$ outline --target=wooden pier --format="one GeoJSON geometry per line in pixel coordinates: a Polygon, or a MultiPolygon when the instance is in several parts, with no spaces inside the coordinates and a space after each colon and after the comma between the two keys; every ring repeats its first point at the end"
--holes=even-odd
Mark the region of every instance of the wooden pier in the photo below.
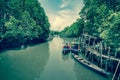
{"type": "Polygon", "coordinates": [[[104,54],[100,55],[102,54],[100,53],[96,50],[93,49],[89,47],[86,47],[86,49],[97,56],[100,56],[105,58],[108,59],[116,61],[119,61],[120,59],[118,58],[116,58],[112,56],[102,55],[104,54]]]}
{"type": "Polygon", "coordinates": [[[100,58],[100,65],[99,65],[102,69],[103,65],[103,59],[105,61],[104,66],[105,64],[105,68],[104,68],[106,72],[111,66],[112,70],[114,66],[114,70],[110,72],[114,73],[113,74],[113,76],[112,80],[114,80],[116,78],[118,80],[120,80],[120,71],[119,73],[120,67],[120,58],[117,58],[116,56],[118,51],[116,50],[115,50],[111,52],[111,48],[106,45],[107,44],[101,43],[103,42],[99,39],[96,39],[98,38],[87,34],[83,34],[79,39],[79,41],[81,45],[80,44],[81,48],[82,50],[83,48],[83,51],[85,55],[85,56],[89,58],[90,57],[92,58],[90,59],[92,59],[91,62],[93,62],[93,57],[92,57],[91,57],[94,53],[94,55],[100,58]],[[117,62],[116,65],[112,64],[112,62],[117,62]],[[89,55],[88,54],[89,51],[89,55]],[[87,54],[88,56],[86,56],[87,54]],[[104,52],[105,51],[107,52],[104,52]],[[114,55],[111,55],[112,54],[114,55]]]}

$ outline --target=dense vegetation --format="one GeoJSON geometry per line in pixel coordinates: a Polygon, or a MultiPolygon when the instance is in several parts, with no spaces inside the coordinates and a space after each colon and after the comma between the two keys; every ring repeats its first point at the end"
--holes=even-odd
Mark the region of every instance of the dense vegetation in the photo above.
{"type": "MultiPolygon", "coordinates": [[[[68,34],[66,35],[75,35],[75,36],[79,34],[79,35],[84,32],[84,33],[88,34],[102,38],[104,43],[107,43],[107,45],[111,46],[118,49],[120,48],[119,45],[120,47],[120,0],[83,0],[84,2],[84,6],[79,14],[81,18],[80,21],[76,21],[75,23],[79,23],[81,24],[81,20],[83,20],[82,22],[85,22],[80,26],[76,25],[73,27],[65,28],[62,32],[61,31],[62,35],[68,34]],[[79,28],[80,27],[82,28],[79,28]]],[[[74,22],[73,24],[70,26],[73,26],[74,22]]]]}
{"type": "Polygon", "coordinates": [[[81,35],[83,30],[84,22],[82,19],[77,19],[76,22],[75,22],[70,26],[66,27],[63,31],[60,32],[60,36],[74,37],[80,36],[81,35]]]}
{"type": "Polygon", "coordinates": [[[51,30],[50,32],[50,36],[52,36],[59,35],[59,31],[57,31],[51,30]]]}
{"type": "Polygon", "coordinates": [[[0,3],[0,49],[8,47],[13,47],[20,46],[24,44],[29,44],[36,43],[40,42],[44,40],[48,37],[50,24],[49,23],[48,19],[45,13],[43,7],[42,9],[40,2],[39,4],[38,0],[1,0],[0,3]]]}

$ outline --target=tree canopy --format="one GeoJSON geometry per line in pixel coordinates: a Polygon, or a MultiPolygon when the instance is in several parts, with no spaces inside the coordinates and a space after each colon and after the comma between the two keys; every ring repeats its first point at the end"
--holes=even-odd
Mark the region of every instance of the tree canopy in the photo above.
{"type": "Polygon", "coordinates": [[[120,29],[119,30],[120,25],[119,19],[120,19],[119,15],[120,11],[120,1],[118,0],[113,0],[115,1],[111,0],[84,0],[84,6],[81,12],[80,11],[80,16],[84,19],[85,23],[83,24],[85,24],[84,28],[85,32],[94,36],[97,36],[102,38],[104,40],[102,41],[106,43],[110,46],[113,46],[117,48],[119,48],[120,44],[120,33],[119,35],[120,29]]]}
{"type": "Polygon", "coordinates": [[[75,22],[71,25],[67,27],[62,31],[60,32],[60,36],[74,37],[80,36],[81,35],[83,30],[84,22],[82,19],[77,19],[76,22],[75,22]]]}
{"type": "Polygon", "coordinates": [[[45,40],[49,35],[49,31],[50,31],[49,29],[50,25],[48,19],[48,18],[45,13],[43,7],[42,9],[40,2],[39,4],[38,0],[1,0],[0,7],[1,5],[0,10],[0,48],[4,48],[6,46],[4,45],[9,45],[15,42],[16,41],[18,42],[14,45],[16,45],[16,44],[20,46],[20,45],[25,43],[29,41],[29,42],[33,43],[33,40],[35,40],[39,42],[41,41],[39,40],[45,40]]]}

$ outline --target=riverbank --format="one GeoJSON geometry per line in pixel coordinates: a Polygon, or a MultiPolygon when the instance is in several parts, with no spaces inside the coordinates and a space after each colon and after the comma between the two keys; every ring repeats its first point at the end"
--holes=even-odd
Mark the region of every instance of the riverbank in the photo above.
{"type": "Polygon", "coordinates": [[[28,40],[24,41],[16,39],[12,41],[4,40],[0,42],[0,52],[3,51],[15,48],[20,49],[22,48],[20,47],[25,48],[29,45],[36,45],[37,44],[46,42],[48,40],[41,38],[35,38],[31,40],[28,40]]]}

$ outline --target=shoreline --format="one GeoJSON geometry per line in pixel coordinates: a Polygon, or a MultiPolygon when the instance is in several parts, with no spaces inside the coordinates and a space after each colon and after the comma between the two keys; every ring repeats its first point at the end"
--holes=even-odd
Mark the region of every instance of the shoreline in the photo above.
{"type": "Polygon", "coordinates": [[[45,39],[39,38],[41,39],[26,40],[28,41],[22,42],[17,42],[17,40],[12,40],[14,41],[10,42],[5,41],[7,42],[4,41],[0,42],[0,53],[8,50],[15,49],[19,49],[17,50],[22,49],[24,49],[28,47],[28,46],[32,46],[46,42],[48,41],[45,39]]]}

